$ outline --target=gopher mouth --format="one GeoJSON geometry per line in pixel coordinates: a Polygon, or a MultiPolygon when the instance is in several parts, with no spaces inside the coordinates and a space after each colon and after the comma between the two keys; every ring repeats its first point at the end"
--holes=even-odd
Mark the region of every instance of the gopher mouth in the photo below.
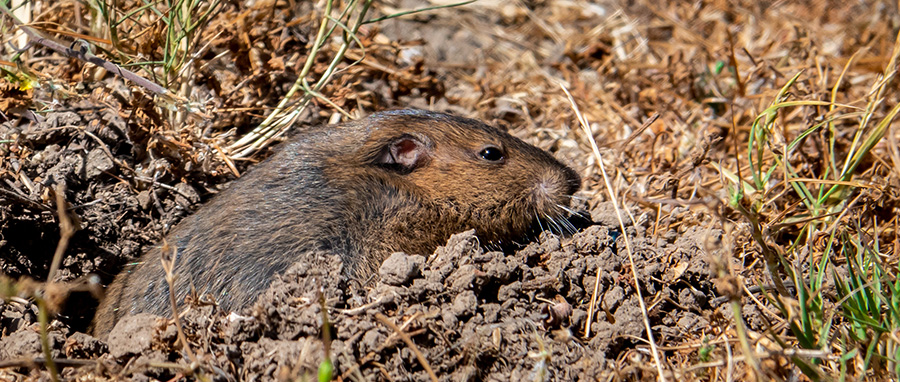
{"type": "Polygon", "coordinates": [[[538,239],[541,234],[547,232],[558,236],[567,237],[593,224],[590,215],[587,211],[576,210],[559,206],[561,213],[553,214],[546,213],[541,216],[533,218],[526,231],[525,238],[531,241],[538,239]]]}
{"type": "Polygon", "coordinates": [[[498,223],[504,228],[495,227],[495,231],[485,230],[480,233],[489,235],[481,237],[488,246],[506,251],[513,250],[537,239],[545,232],[560,236],[569,236],[580,230],[593,224],[588,212],[569,207],[573,195],[580,186],[580,179],[574,171],[564,167],[563,171],[548,171],[535,181],[532,186],[522,190],[518,197],[502,205],[492,213],[485,217],[498,223]]]}
{"type": "Polygon", "coordinates": [[[538,241],[543,233],[548,233],[562,237],[568,237],[581,230],[594,224],[588,212],[567,207],[555,203],[553,209],[534,209],[524,217],[527,221],[521,222],[518,228],[513,230],[512,235],[500,240],[492,242],[496,248],[508,253],[520,249],[530,243],[538,241]]]}
{"type": "Polygon", "coordinates": [[[580,186],[580,179],[574,172],[567,168],[562,172],[548,172],[535,184],[527,198],[532,211],[532,219],[527,231],[533,235],[539,235],[544,232],[548,232],[562,236],[570,235],[577,231],[580,225],[591,222],[586,212],[567,207],[569,206],[572,196],[580,186]]]}

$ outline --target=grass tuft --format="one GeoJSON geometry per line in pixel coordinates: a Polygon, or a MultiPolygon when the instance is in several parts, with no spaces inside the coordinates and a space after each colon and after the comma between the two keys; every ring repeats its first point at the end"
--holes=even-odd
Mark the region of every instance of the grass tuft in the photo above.
{"type": "Polygon", "coordinates": [[[895,268],[882,265],[889,253],[883,250],[881,240],[888,232],[878,224],[877,218],[865,217],[863,198],[871,200],[873,189],[882,192],[881,186],[858,181],[877,168],[872,162],[872,152],[883,140],[900,109],[900,104],[886,106],[886,98],[893,90],[900,44],[895,44],[889,63],[874,81],[865,99],[846,103],[838,102],[839,90],[852,59],[848,61],[841,75],[830,90],[831,100],[797,99],[791,91],[804,79],[804,72],[799,72],[787,81],[771,102],[754,120],[748,137],[746,157],[749,164],[750,180],[741,181],[731,173],[724,177],[731,180],[729,202],[749,223],[751,236],[763,254],[774,292],[765,294],[787,324],[786,329],[770,323],[768,337],[784,349],[800,348],[828,352],[837,339],[840,343],[837,359],[794,356],[788,357],[800,371],[812,380],[820,380],[836,371],[846,376],[851,365],[855,375],[888,373],[899,376],[897,339],[890,335],[900,330],[900,286],[895,268]],[[817,166],[799,158],[814,136],[827,137],[827,154],[817,166]],[[794,136],[780,122],[784,115],[799,110],[809,113],[809,126],[794,136]],[[853,134],[848,146],[838,144],[840,135],[853,134]]]}

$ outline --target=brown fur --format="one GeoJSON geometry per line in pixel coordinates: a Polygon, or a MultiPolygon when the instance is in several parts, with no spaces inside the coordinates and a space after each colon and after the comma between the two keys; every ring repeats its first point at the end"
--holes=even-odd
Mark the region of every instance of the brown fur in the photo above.
{"type": "MultiPolygon", "coordinates": [[[[397,251],[429,255],[452,234],[474,228],[482,243],[502,243],[522,237],[537,218],[561,219],[569,196],[581,185],[577,174],[547,153],[501,131],[474,120],[425,111],[401,110],[381,113],[343,125],[315,127],[287,141],[280,151],[238,180],[194,214],[178,224],[165,240],[178,251],[175,270],[177,299],[183,300],[192,285],[201,293],[210,293],[222,309],[233,310],[249,305],[268,285],[270,280],[306,254],[320,252],[340,255],[350,276],[361,277],[371,274],[390,253],[397,251]],[[483,159],[479,153],[490,144],[506,153],[502,163],[483,159]]],[[[161,250],[155,247],[142,256],[139,263],[122,271],[111,284],[94,320],[94,333],[107,333],[122,315],[145,312],[169,316],[168,289],[160,262],[161,250]]]]}

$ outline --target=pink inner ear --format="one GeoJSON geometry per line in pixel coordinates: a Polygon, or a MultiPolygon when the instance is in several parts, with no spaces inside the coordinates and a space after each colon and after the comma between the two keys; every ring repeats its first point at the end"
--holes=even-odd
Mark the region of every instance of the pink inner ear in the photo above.
{"type": "Polygon", "coordinates": [[[414,139],[405,138],[394,142],[391,148],[392,155],[396,163],[410,169],[418,167],[427,155],[422,144],[414,139]]]}

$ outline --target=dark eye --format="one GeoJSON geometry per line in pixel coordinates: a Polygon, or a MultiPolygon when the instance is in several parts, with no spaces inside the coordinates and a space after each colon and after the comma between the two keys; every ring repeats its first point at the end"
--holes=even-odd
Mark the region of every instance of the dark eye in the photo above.
{"type": "Polygon", "coordinates": [[[478,153],[479,157],[487,161],[496,163],[501,162],[506,158],[503,152],[499,147],[493,146],[487,146],[478,153]]]}

